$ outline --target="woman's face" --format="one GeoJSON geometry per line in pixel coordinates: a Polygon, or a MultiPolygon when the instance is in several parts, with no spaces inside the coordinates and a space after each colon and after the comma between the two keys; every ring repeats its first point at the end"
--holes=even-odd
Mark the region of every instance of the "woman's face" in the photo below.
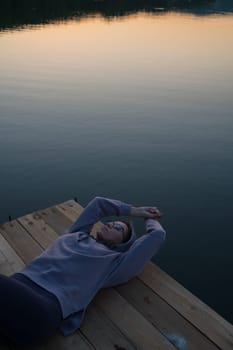
{"type": "Polygon", "coordinates": [[[101,241],[108,244],[115,244],[123,242],[123,241],[126,237],[128,232],[128,226],[124,223],[120,221],[114,221],[103,225],[96,235],[98,241],[101,241]]]}

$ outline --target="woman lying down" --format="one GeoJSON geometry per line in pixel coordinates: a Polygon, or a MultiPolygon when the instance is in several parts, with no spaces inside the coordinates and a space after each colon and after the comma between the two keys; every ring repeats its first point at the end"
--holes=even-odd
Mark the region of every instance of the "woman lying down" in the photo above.
{"type": "Polygon", "coordinates": [[[65,337],[79,328],[84,318],[85,312],[88,305],[100,289],[125,283],[140,273],[145,265],[159,250],[165,239],[166,233],[158,220],[162,217],[162,213],[155,207],[136,207],[118,200],[99,197],[95,197],[86,207],[73,225],[49,247],[39,256],[34,259],[16,274],[9,276],[0,275],[0,334],[18,346],[32,346],[42,344],[59,329],[65,337]],[[145,233],[137,239],[132,224],[121,220],[125,216],[140,217],[145,219],[145,233]],[[91,233],[93,225],[102,218],[115,215],[118,220],[104,223],[94,237],[91,233]]]}

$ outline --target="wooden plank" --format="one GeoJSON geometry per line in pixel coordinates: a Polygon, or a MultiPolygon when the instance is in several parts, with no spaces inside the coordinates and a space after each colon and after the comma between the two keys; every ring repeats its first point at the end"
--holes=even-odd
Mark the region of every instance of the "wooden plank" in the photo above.
{"type": "Polygon", "coordinates": [[[71,221],[74,222],[82,212],[84,208],[78,203],[73,200],[69,200],[55,206],[59,209],[57,210],[59,210],[69,218],[70,218],[71,221]]]}
{"type": "Polygon", "coordinates": [[[95,348],[99,350],[120,349],[135,350],[136,348],[129,341],[111,321],[106,316],[99,307],[93,302],[88,306],[86,315],[83,323],[81,327],[81,330],[90,341],[95,344],[95,348]]]}
{"type": "Polygon", "coordinates": [[[177,349],[174,345],[169,342],[163,335],[134,308],[122,297],[112,288],[108,288],[110,289],[101,290],[97,295],[94,300],[94,301],[106,314],[112,321],[129,340],[134,344],[137,349],[146,349],[144,350],[153,349],[166,350],[177,349]]]}
{"type": "Polygon", "coordinates": [[[182,344],[183,348],[187,350],[216,350],[220,349],[216,346],[195,327],[186,320],[167,303],[162,299],[140,280],[135,278],[126,284],[116,287],[117,292],[129,302],[150,322],[169,340],[171,341],[176,345],[182,344]]]}
{"type": "Polygon", "coordinates": [[[176,281],[150,261],[145,267],[138,277],[149,287],[174,308],[184,317],[194,325],[202,332],[213,342],[223,350],[233,350],[233,326],[218,314],[199,299],[192,294],[176,281]]]}
{"type": "Polygon", "coordinates": [[[32,214],[26,215],[22,217],[17,219],[17,220],[23,227],[34,239],[37,243],[41,245],[41,247],[45,249],[54,242],[54,241],[57,237],[57,233],[45,222],[42,216],[38,213],[34,213],[32,214]]]}
{"type": "Polygon", "coordinates": [[[16,271],[21,269],[24,265],[23,261],[17,255],[2,235],[0,233],[0,273],[6,275],[10,275],[14,273],[16,271]]]}
{"type": "Polygon", "coordinates": [[[65,215],[61,215],[61,213],[55,206],[49,208],[37,211],[36,214],[43,218],[44,222],[51,227],[54,231],[60,235],[65,234],[67,229],[71,226],[73,222],[66,216],[65,215]]]}
{"type": "Polygon", "coordinates": [[[0,226],[0,232],[21,259],[26,263],[30,262],[34,257],[42,253],[42,249],[37,242],[34,241],[34,240],[22,226],[15,220],[8,223],[4,224],[0,226]]]}

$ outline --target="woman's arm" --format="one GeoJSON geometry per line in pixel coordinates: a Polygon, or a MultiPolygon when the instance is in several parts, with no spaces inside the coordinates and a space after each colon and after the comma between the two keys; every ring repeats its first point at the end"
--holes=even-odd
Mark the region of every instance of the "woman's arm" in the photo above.
{"type": "Polygon", "coordinates": [[[145,265],[154,255],[158,253],[164,242],[166,237],[166,232],[159,222],[153,219],[146,219],[145,223],[146,229],[146,233],[136,240],[127,252],[123,253],[118,268],[111,274],[105,282],[103,288],[110,287],[120,284],[125,283],[140,273],[145,265]]]}
{"type": "Polygon", "coordinates": [[[81,231],[85,232],[90,233],[93,225],[102,218],[108,216],[127,216],[131,215],[131,210],[132,206],[131,205],[118,200],[105,198],[106,197],[95,197],[85,208],[74,224],[69,228],[68,233],[71,233],[81,231]]]}
{"type": "Polygon", "coordinates": [[[133,216],[138,217],[142,217],[145,219],[149,219],[149,218],[153,219],[157,219],[161,218],[163,214],[159,211],[157,207],[131,207],[131,210],[130,215],[133,216]]]}
{"type": "Polygon", "coordinates": [[[99,220],[104,217],[111,216],[131,216],[149,218],[160,218],[163,214],[155,207],[134,207],[130,204],[125,203],[119,200],[102,197],[95,197],[85,208],[76,221],[73,225],[69,228],[68,233],[72,233],[82,231],[90,233],[93,226],[99,220]]]}

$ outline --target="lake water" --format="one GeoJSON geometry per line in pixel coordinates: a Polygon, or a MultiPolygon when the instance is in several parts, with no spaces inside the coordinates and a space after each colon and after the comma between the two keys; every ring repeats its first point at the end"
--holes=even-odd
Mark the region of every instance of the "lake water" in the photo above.
{"type": "MultiPolygon", "coordinates": [[[[107,17],[97,15],[74,17],[48,23],[15,27],[5,27],[0,33],[0,125],[1,193],[0,218],[1,222],[7,221],[9,214],[14,218],[33,211],[50,206],[76,196],[84,207],[92,197],[98,195],[119,199],[137,205],[157,205],[164,213],[163,224],[167,231],[167,241],[154,261],[164,270],[229,321],[233,323],[233,283],[232,279],[233,259],[232,251],[233,243],[232,217],[233,207],[233,18],[233,14],[195,14],[175,11],[162,13],[139,12],[130,15],[107,17]]],[[[135,223],[138,233],[143,232],[143,224],[137,219],[135,223]]]]}

